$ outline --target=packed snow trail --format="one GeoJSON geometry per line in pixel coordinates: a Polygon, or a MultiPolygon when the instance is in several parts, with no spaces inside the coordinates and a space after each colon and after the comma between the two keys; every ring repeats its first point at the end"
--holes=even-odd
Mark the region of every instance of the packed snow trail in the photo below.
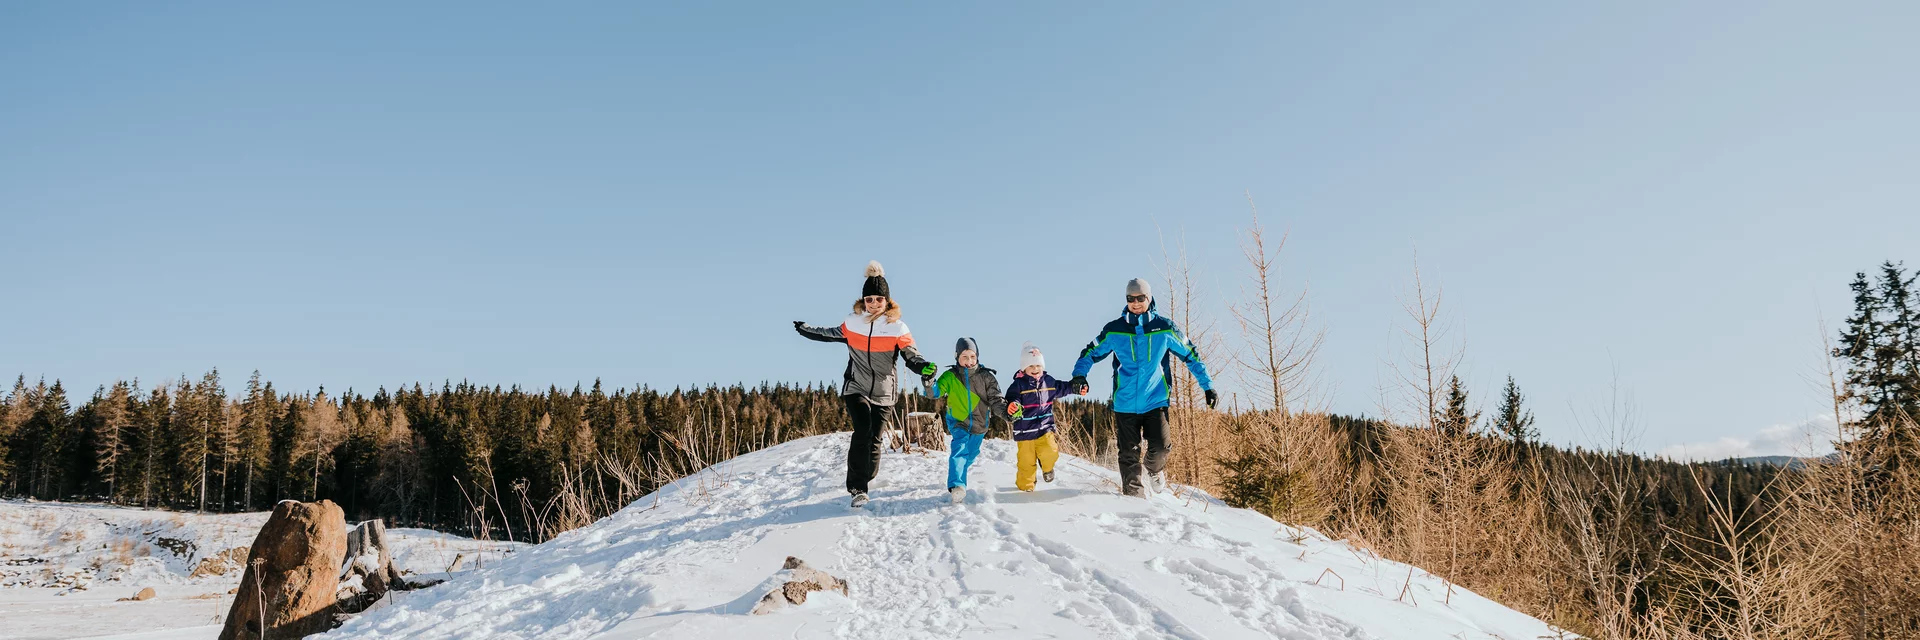
{"type": "Polygon", "coordinates": [[[945,452],[886,453],[867,509],[852,509],[843,486],[848,435],[834,434],[799,440],[746,455],[670,485],[609,517],[435,588],[410,593],[335,630],[329,637],[394,638],[832,638],[890,640],[949,638],[1299,639],[1525,638],[1559,637],[1545,624],[1455,586],[1449,602],[1444,581],[1336,540],[1224,504],[1185,487],[1145,500],[1117,495],[1117,473],[1062,455],[1056,481],[1028,494],[1014,490],[1014,443],[988,440],[972,473],[972,490],[964,504],[948,505],[945,452]],[[818,592],[804,604],[768,615],[746,615],[788,555],[850,581],[851,598],[818,592]]]}

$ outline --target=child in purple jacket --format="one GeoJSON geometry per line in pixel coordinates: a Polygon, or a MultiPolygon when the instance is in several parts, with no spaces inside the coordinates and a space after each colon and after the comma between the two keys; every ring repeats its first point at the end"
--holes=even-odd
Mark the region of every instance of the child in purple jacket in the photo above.
{"type": "Polygon", "coordinates": [[[1013,437],[1017,445],[1017,464],[1016,487],[1023,491],[1034,491],[1036,463],[1045,481],[1052,482],[1054,478],[1053,468],[1059,456],[1054,434],[1055,427],[1052,408],[1055,401],[1076,393],[1067,383],[1046,374],[1042,352],[1029,342],[1022,345],[1020,367],[1006,393],[1013,437]]]}

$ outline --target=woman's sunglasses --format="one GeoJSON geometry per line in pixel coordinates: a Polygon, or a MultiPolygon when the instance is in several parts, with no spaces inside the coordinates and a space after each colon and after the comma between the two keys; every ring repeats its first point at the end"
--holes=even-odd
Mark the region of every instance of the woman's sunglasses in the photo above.
{"type": "Polygon", "coordinates": [[[1145,295],[1126,295],[1126,301],[1131,303],[1136,302],[1146,302],[1149,297],[1145,295]]]}
{"type": "Polygon", "coordinates": [[[875,303],[887,301],[887,298],[883,296],[867,296],[863,298],[863,302],[868,303],[875,303]]]}

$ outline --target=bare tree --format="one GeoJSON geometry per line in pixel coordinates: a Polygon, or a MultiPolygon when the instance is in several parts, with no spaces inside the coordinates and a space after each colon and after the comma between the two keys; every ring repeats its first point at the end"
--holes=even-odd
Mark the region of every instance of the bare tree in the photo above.
{"type": "Polygon", "coordinates": [[[1419,267],[1416,253],[1411,291],[1401,297],[1401,303],[1409,322],[1401,329],[1405,342],[1399,359],[1390,361],[1390,369],[1400,390],[1400,402],[1382,407],[1383,413],[1395,420],[1414,427],[1431,428],[1436,425],[1444,402],[1446,383],[1455,376],[1465,348],[1453,339],[1451,327],[1444,321],[1441,312],[1443,292],[1439,286],[1429,287],[1419,267]]]}
{"type": "Polygon", "coordinates": [[[1324,341],[1325,331],[1309,326],[1308,288],[1303,286],[1296,296],[1281,292],[1279,257],[1289,237],[1284,233],[1270,247],[1255,202],[1247,195],[1252,217],[1250,226],[1241,232],[1242,251],[1248,267],[1247,285],[1240,302],[1229,306],[1245,345],[1232,354],[1249,389],[1258,389],[1264,405],[1276,411],[1284,418],[1297,409],[1312,410],[1309,384],[1316,378],[1314,369],[1318,352],[1324,341]]]}

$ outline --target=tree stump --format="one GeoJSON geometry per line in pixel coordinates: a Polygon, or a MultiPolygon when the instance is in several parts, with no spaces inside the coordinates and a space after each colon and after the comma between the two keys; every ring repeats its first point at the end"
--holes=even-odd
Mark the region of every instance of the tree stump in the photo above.
{"type": "Polygon", "coordinates": [[[340,610],[346,613],[358,613],[365,610],[381,599],[391,590],[405,590],[408,585],[393,567],[383,521],[376,519],[361,523],[347,535],[345,559],[339,579],[342,591],[339,595],[340,610]]]}
{"type": "Polygon", "coordinates": [[[326,631],[331,625],[339,577],[346,544],[344,513],[333,502],[304,503],[290,500],[279,503],[251,545],[246,570],[218,640],[254,640],[262,637],[262,623],[268,635],[277,640],[284,640],[326,631]]]}

